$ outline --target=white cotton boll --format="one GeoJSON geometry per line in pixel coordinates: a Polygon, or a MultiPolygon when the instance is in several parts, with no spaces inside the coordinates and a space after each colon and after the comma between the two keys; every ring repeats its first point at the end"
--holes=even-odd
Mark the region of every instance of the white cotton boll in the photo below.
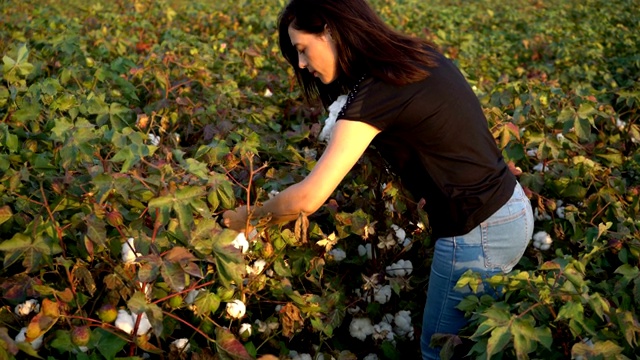
{"type": "Polygon", "coordinates": [[[362,359],[364,360],[379,360],[378,356],[376,354],[372,353],[369,354],[362,359]]]}
{"type": "Polygon", "coordinates": [[[541,244],[539,248],[541,250],[545,251],[550,249],[551,245],[552,244],[541,244]]]}
{"type": "Polygon", "coordinates": [[[240,232],[232,242],[231,244],[237,249],[241,250],[243,254],[247,252],[249,247],[249,244],[245,235],[243,232],[240,232]]]}
{"type": "Polygon", "coordinates": [[[275,190],[271,190],[267,195],[269,199],[271,199],[275,197],[275,196],[279,194],[279,191],[275,190]]]}
{"type": "Polygon", "coordinates": [[[263,96],[269,98],[273,96],[273,94],[269,88],[267,88],[264,93],[263,96]]]}
{"type": "Polygon", "coordinates": [[[543,210],[541,213],[537,207],[534,210],[534,218],[539,221],[550,220],[551,220],[551,216],[545,212],[543,210]]]}
{"type": "Polygon", "coordinates": [[[264,269],[266,266],[266,261],[263,259],[257,259],[251,266],[247,266],[247,272],[249,275],[253,274],[257,275],[261,273],[264,269]]]}
{"type": "Polygon", "coordinates": [[[623,131],[627,125],[627,122],[624,121],[619,118],[616,118],[616,127],[621,131],[623,131]]]}
{"type": "Polygon", "coordinates": [[[86,346],[79,346],[78,348],[82,353],[86,353],[87,352],[89,348],[86,346]]]}
{"type": "Polygon", "coordinates": [[[387,211],[387,212],[391,213],[395,212],[395,208],[391,201],[386,201],[385,203],[385,207],[387,211]]]}
{"type": "Polygon", "coordinates": [[[184,302],[188,305],[189,305],[193,304],[198,295],[204,290],[196,289],[196,290],[192,290],[188,292],[186,298],[185,296],[184,302]]]}
{"type": "MultiPolygon", "coordinates": [[[[138,285],[141,290],[145,295],[147,298],[151,298],[152,292],[152,286],[150,283],[146,283],[138,282],[138,285]]],[[[184,290],[183,286],[182,288],[179,288],[178,291],[180,291],[184,290]]]]}
{"type": "Polygon", "coordinates": [[[19,304],[15,307],[14,312],[19,316],[26,316],[30,314],[31,312],[38,313],[40,310],[40,305],[37,299],[30,299],[21,304],[19,304]]]}
{"type": "Polygon", "coordinates": [[[556,208],[556,213],[559,218],[564,219],[565,219],[565,209],[567,209],[563,206],[556,208]]]}
{"type": "Polygon", "coordinates": [[[410,260],[399,260],[399,261],[388,266],[386,268],[387,273],[391,276],[400,276],[400,277],[412,274],[413,267],[410,260]]]}
{"type": "Polygon", "coordinates": [[[149,133],[148,135],[148,139],[153,146],[158,146],[160,142],[160,136],[154,135],[156,134],[149,133]]]}
{"type": "Polygon", "coordinates": [[[539,231],[533,235],[534,247],[539,249],[542,250],[548,250],[550,247],[553,241],[549,234],[548,234],[544,231],[539,231]]]}
{"type": "Polygon", "coordinates": [[[352,315],[353,315],[360,312],[361,310],[361,308],[360,307],[356,305],[355,307],[351,307],[347,308],[347,312],[352,315]]]}
{"type": "Polygon", "coordinates": [[[349,326],[349,330],[352,337],[358,338],[359,340],[364,341],[368,335],[373,334],[373,326],[371,320],[368,318],[354,318],[351,322],[349,326]]]}
{"type": "MultiPolygon", "coordinates": [[[[27,342],[26,337],[27,327],[23,327],[20,331],[16,336],[14,340],[16,343],[20,343],[27,342]]],[[[42,346],[44,334],[30,342],[31,345],[34,350],[38,349],[42,346]]]]}
{"type": "Polygon", "coordinates": [[[226,310],[228,315],[233,318],[238,319],[242,318],[244,315],[246,310],[246,306],[245,305],[241,300],[236,299],[231,302],[227,303],[226,310]]]}
{"type": "Polygon", "coordinates": [[[559,142],[563,142],[565,140],[565,136],[561,133],[558,133],[556,136],[556,137],[559,142]]]}
{"type": "Polygon", "coordinates": [[[304,353],[300,354],[294,351],[290,351],[289,357],[290,356],[292,360],[313,360],[313,359],[310,354],[306,353],[304,353]],[[292,356],[292,353],[294,353],[296,354],[292,356]]]}
{"type": "Polygon", "coordinates": [[[408,237],[406,237],[402,243],[402,247],[407,249],[408,251],[411,247],[412,243],[412,239],[408,237]]]}
{"type": "Polygon", "coordinates": [[[386,341],[394,342],[394,334],[392,326],[387,322],[384,321],[374,325],[374,331],[371,337],[375,340],[382,341],[388,340],[386,341]]]}
{"type": "Polygon", "coordinates": [[[531,149],[526,151],[527,156],[532,157],[537,157],[537,154],[538,150],[536,149],[531,149]]]}
{"type": "Polygon", "coordinates": [[[122,245],[121,254],[122,252],[122,261],[126,264],[134,262],[138,256],[142,255],[136,251],[134,243],[134,238],[130,237],[122,245]]]}
{"type": "Polygon", "coordinates": [[[133,332],[134,324],[134,320],[130,314],[125,310],[120,309],[122,310],[118,310],[118,314],[114,324],[117,328],[125,332],[126,333],[130,334],[133,332]]]}
{"type": "MultiPolygon", "coordinates": [[[[140,316],[140,319],[136,333],[138,335],[143,335],[147,333],[152,327],[148,318],[147,314],[143,312],[140,316]]],[[[138,314],[132,313],[131,317],[134,325],[137,320],[138,316],[138,314]]]]}
{"type": "Polygon", "coordinates": [[[400,336],[406,336],[412,339],[413,335],[413,327],[411,324],[411,320],[410,311],[406,310],[402,310],[395,314],[394,321],[396,333],[400,336]]]}
{"type": "Polygon", "coordinates": [[[545,172],[549,170],[548,166],[547,166],[542,163],[539,163],[533,167],[533,170],[538,172],[542,172],[545,171],[545,172]]]}
{"type": "Polygon", "coordinates": [[[397,238],[400,243],[404,241],[406,237],[406,233],[404,229],[400,228],[398,225],[392,224],[391,227],[394,230],[396,238],[397,238]]]}
{"type": "Polygon", "coordinates": [[[240,335],[249,336],[250,336],[252,332],[252,328],[251,324],[247,323],[242,323],[240,326],[239,331],[238,331],[240,335]]]}
{"type": "Polygon", "coordinates": [[[190,347],[189,340],[186,338],[181,338],[173,341],[170,346],[171,347],[175,349],[179,352],[185,353],[189,351],[190,347]]]}
{"type": "Polygon", "coordinates": [[[370,243],[366,243],[368,244],[358,246],[358,252],[360,256],[364,256],[366,255],[368,259],[372,259],[372,247],[370,243]]]}
{"type": "Polygon", "coordinates": [[[392,290],[390,285],[386,285],[382,286],[377,286],[374,290],[374,301],[379,302],[377,303],[383,304],[387,303],[390,299],[392,294],[392,290]]]}
{"type": "Polygon", "coordinates": [[[335,249],[330,250],[328,254],[331,255],[336,262],[339,262],[345,259],[346,257],[346,252],[343,250],[339,248],[335,248],[335,249]]]}
{"type": "Polygon", "coordinates": [[[389,324],[393,324],[395,316],[394,315],[390,313],[386,313],[383,317],[381,321],[389,324]]]}
{"type": "Polygon", "coordinates": [[[256,320],[255,320],[254,324],[256,324],[257,330],[259,333],[263,333],[267,331],[268,329],[267,323],[262,321],[258,319],[256,320]]]}
{"type": "Polygon", "coordinates": [[[327,118],[319,136],[319,141],[327,141],[330,139],[331,133],[340,112],[347,101],[347,95],[340,95],[328,108],[329,112],[329,116],[327,118]]]}

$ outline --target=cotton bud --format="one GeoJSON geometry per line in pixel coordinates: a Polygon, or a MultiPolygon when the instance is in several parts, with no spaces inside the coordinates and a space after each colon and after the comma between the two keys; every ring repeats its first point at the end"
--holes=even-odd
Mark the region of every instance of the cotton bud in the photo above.
{"type": "Polygon", "coordinates": [[[106,323],[111,323],[116,320],[117,316],[118,316],[118,312],[115,307],[111,304],[105,304],[101,306],[97,312],[98,316],[100,320],[106,323]]]}
{"type": "Polygon", "coordinates": [[[236,299],[231,302],[227,303],[226,310],[228,315],[233,318],[238,319],[242,318],[245,315],[246,307],[244,303],[240,300],[236,299]]]}
{"type": "Polygon", "coordinates": [[[80,347],[81,346],[86,346],[89,342],[91,334],[90,330],[88,326],[78,326],[73,328],[71,332],[71,339],[72,343],[80,347]]]}
{"type": "Polygon", "coordinates": [[[115,210],[114,211],[110,211],[105,214],[106,219],[107,223],[114,227],[122,226],[123,222],[123,217],[122,215],[119,211],[115,210]]]}

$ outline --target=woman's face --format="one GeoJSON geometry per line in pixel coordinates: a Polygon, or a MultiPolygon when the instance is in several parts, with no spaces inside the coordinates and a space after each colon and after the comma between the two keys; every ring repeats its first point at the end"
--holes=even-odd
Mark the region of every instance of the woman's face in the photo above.
{"type": "Polygon", "coordinates": [[[326,28],[322,34],[312,34],[297,30],[289,25],[288,32],[292,44],[298,52],[298,66],[302,69],[307,69],[314,77],[318,77],[324,84],[328,84],[334,81],[337,77],[337,56],[335,44],[326,28]]]}

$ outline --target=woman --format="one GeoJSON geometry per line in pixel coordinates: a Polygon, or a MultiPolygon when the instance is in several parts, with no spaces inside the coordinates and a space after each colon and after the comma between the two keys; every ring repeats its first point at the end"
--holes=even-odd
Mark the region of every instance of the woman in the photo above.
{"type": "MultiPolygon", "coordinates": [[[[326,149],[314,168],[304,180],[286,189],[260,207],[252,208],[252,218],[271,217],[272,224],[294,220],[302,213],[308,215],[316,211],[328,198],[370,144],[376,147],[415,198],[426,200],[425,207],[436,243],[424,312],[421,345],[424,359],[438,359],[439,350],[429,347],[431,336],[436,333],[456,334],[466,323],[464,316],[455,307],[466,294],[454,289],[456,281],[469,268],[489,276],[501,272],[509,272],[522,256],[533,231],[533,218],[530,203],[504,161],[489,130],[478,99],[458,69],[426,41],[401,34],[389,28],[364,0],[292,0],[279,16],[279,37],[281,53],[292,66],[307,99],[320,99],[326,107],[344,93],[349,94],[333,128],[326,149]]],[[[224,213],[224,223],[235,230],[243,230],[247,222],[247,209],[243,207],[224,213]]]]}

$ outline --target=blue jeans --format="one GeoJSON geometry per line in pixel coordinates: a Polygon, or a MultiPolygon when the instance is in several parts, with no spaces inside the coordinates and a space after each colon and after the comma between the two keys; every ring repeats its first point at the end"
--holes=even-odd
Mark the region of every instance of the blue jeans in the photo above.
{"type": "Polygon", "coordinates": [[[533,230],[533,215],[531,205],[520,184],[516,184],[513,195],[504,206],[467,234],[448,238],[439,238],[436,242],[428,287],[426,303],[423,318],[423,326],[421,340],[422,360],[439,359],[440,348],[434,349],[429,346],[431,337],[434,333],[457,334],[467,322],[462,311],[455,308],[464,297],[470,294],[470,290],[453,289],[462,274],[470,269],[489,277],[497,273],[508,273],[520,260],[532,236],[533,230]]]}

